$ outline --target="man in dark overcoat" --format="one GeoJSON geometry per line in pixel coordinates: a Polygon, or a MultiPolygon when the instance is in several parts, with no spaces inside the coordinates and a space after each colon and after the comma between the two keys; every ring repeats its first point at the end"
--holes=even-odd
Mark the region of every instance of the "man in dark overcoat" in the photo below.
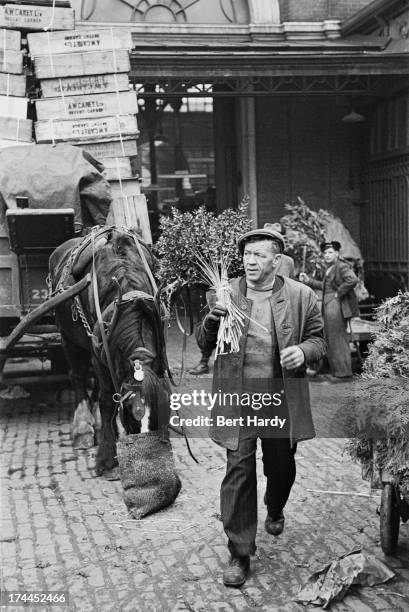
{"type": "MultiPolygon", "coordinates": [[[[322,358],[325,353],[325,342],[323,338],[323,324],[314,292],[301,283],[276,274],[284,247],[284,240],[281,234],[273,229],[265,228],[248,232],[239,239],[238,245],[243,257],[245,276],[230,281],[231,297],[244,315],[244,324],[238,351],[218,355],[214,365],[213,391],[218,398],[212,411],[212,426],[210,432],[212,439],[227,449],[227,469],[221,488],[221,514],[231,556],[230,562],[223,575],[224,585],[235,587],[241,586],[246,580],[250,565],[250,557],[256,550],[255,541],[257,526],[257,495],[256,462],[257,438],[261,439],[264,473],[268,480],[264,500],[267,507],[266,532],[278,536],[284,529],[283,510],[295,479],[295,456],[297,441],[313,438],[315,434],[310,408],[308,383],[305,377],[307,365],[322,358]],[[268,399],[260,410],[260,399],[263,395],[268,399]]],[[[217,303],[215,295],[208,296],[209,311],[197,329],[198,345],[204,349],[215,349],[220,321],[226,314],[225,305],[217,303]]]]}

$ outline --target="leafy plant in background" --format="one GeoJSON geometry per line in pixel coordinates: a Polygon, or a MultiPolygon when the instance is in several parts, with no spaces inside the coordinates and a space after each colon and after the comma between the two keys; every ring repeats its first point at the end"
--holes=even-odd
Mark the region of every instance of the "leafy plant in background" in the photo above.
{"type": "Polygon", "coordinates": [[[197,264],[197,256],[208,261],[219,259],[227,262],[229,279],[242,273],[242,266],[241,257],[237,248],[237,240],[239,236],[251,229],[251,221],[247,214],[248,200],[244,199],[236,209],[227,209],[217,216],[210,212],[203,206],[192,212],[182,212],[172,207],[170,216],[162,216],[160,220],[160,227],[161,235],[154,247],[156,253],[159,257],[159,268],[157,274],[160,281],[167,285],[174,284],[175,289],[182,284],[192,285],[196,283],[203,283],[202,273],[197,264]]]}
{"type": "Polygon", "coordinates": [[[309,208],[299,196],[296,202],[285,204],[285,208],[288,213],[280,219],[281,223],[286,229],[286,253],[293,258],[299,272],[303,267],[303,261],[305,264],[304,271],[309,275],[315,276],[324,272],[324,266],[319,245],[325,240],[325,229],[329,219],[333,216],[327,211],[321,209],[317,212],[309,208]]]}
{"type": "Polygon", "coordinates": [[[364,471],[370,475],[373,469],[371,444],[375,449],[375,469],[388,471],[399,478],[404,496],[409,501],[409,292],[401,293],[385,301],[377,310],[376,317],[380,327],[370,348],[363,367],[361,398],[357,397],[361,405],[368,408],[361,409],[356,424],[356,436],[348,443],[348,451],[353,459],[361,462],[364,471]],[[377,436],[371,436],[369,432],[377,431],[377,436]],[[371,437],[377,438],[372,443],[371,437]]]}

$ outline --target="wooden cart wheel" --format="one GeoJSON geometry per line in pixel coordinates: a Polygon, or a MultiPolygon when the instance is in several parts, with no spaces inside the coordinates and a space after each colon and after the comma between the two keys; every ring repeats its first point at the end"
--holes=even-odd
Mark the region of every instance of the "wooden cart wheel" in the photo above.
{"type": "Polygon", "coordinates": [[[384,553],[391,556],[395,552],[398,540],[400,523],[400,514],[394,485],[390,483],[386,483],[382,491],[380,513],[380,532],[381,546],[384,553]]]}

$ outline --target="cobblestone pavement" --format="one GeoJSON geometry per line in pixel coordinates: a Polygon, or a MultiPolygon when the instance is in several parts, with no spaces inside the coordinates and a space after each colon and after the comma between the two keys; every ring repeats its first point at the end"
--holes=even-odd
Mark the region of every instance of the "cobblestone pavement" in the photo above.
{"type": "MultiPolygon", "coordinates": [[[[29,400],[2,401],[2,504],[3,524],[1,532],[3,587],[8,590],[68,590],[70,606],[53,608],[76,611],[217,612],[259,610],[264,612],[303,610],[293,599],[300,586],[313,571],[334,558],[361,546],[388,564],[396,573],[396,580],[382,586],[355,590],[331,609],[338,611],[409,610],[409,524],[402,525],[397,557],[384,557],[379,545],[379,519],[376,513],[380,495],[368,496],[368,484],[362,481],[359,468],[343,455],[344,439],[318,439],[300,444],[297,454],[297,479],[286,509],[286,529],[278,539],[264,533],[263,476],[259,474],[259,525],[256,554],[249,579],[243,588],[236,590],[223,587],[221,574],[228,557],[219,511],[219,487],[224,471],[224,452],[205,437],[191,439],[192,448],[200,463],[196,465],[188,455],[183,439],[174,439],[173,445],[177,466],[183,485],[180,495],[172,507],[140,521],[129,520],[123,503],[120,483],[107,481],[94,475],[94,451],[72,451],[70,439],[70,421],[73,407],[72,392],[36,387],[29,400]],[[347,495],[321,494],[316,490],[347,491],[347,495]]],[[[342,395],[342,385],[327,386],[311,385],[313,404],[329,405],[342,395]]],[[[169,345],[170,360],[176,368],[180,360],[181,337],[171,332],[169,345]]],[[[181,391],[209,384],[211,379],[186,376],[181,391]]],[[[197,362],[198,352],[191,338],[187,358],[187,367],[197,362]]]]}

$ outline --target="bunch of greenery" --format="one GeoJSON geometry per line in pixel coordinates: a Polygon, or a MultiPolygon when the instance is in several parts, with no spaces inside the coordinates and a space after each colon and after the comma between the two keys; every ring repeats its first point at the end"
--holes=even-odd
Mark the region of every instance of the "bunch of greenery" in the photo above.
{"type": "Polygon", "coordinates": [[[293,258],[298,269],[301,270],[305,256],[305,267],[304,271],[311,276],[321,275],[325,269],[319,245],[325,240],[325,231],[326,225],[332,216],[330,212],[320,209],[318,212],[311,210],[299,196],[296,202],[285,204],[285,208],[288,213],[279,220],[286,229],[286,253],[293,258]]]}
{"type": "Polygon", "coordinates": [[[409,292],[401,293],[385,301],[377,310],[376,316],[379,323],[379,330],[369,350],[369,354],[364,364],[362,379],[357,398],[360,408],[355,421],[355,437],[348,443],[348,451],[353,459],[362,462],[364,472],[370,475],[373,470],[386,470],[399,478],[402,490],[409,503],[409,292]],[[375,466],[372,461],[372,449],[375,449],[375,466]]]}
{"type": "Polygon", "coordinates": [[[237,248],[237,238],[251,229],[251,221],[247,215],[248,201],[244,200],[235,210],[227,209],[217,216],[210,212],[203,206],[192,212],[182,212],[173,207],[170,216],[162,216],[160,222],[160,237],[154,246],[154,250],[159,257],[159,268],[157,274],[162,283],[176,287],[183,284],[191,285],[197,283],[203,283],[203,274],[198,262],[198,258],[207,261],[218,260],[226,262],[229,278],[240,275],[243,271],[241,257],[237,248]]]}

